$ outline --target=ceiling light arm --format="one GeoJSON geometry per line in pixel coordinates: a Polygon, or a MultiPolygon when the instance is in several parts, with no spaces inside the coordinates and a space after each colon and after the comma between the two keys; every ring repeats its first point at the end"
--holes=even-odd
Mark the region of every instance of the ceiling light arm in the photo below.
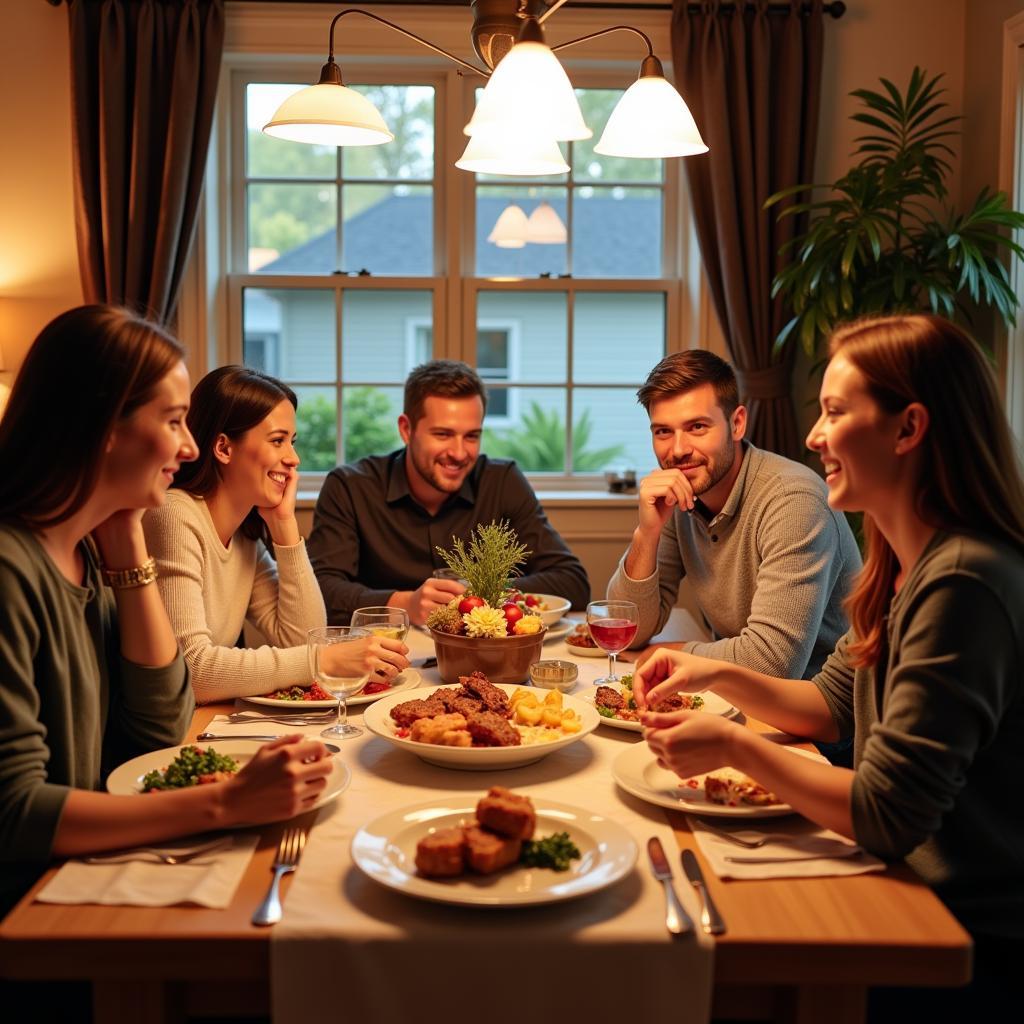
{"type": "MultiPolygon", "coordinates": [[[[356,8],[351,8],[339,12],[333,19],[330,26],[328,61],[321,74],[321,82],[325,81],[324,74],[329,73],[329,78],[333,79],[334,75],[327,72],[329,67],[336,67],[334,60],[334,32],[336,23],[344,16],[350,14],[360,14],[386,26],[415,41],[425,47],[443,56],[469,71],[486,78],[490,77],[490,72],[479,68],[421,37],[382,17],[365,10],[356,8]]],[[[340,70],[336,78],[340,83],[340,70]]]]}
{"type": "Polygon", "coordinates": [[[568,1],[566,0],[555,0],[555,2],[542,13],[538,16],[538,21],[541,25],[562,6],[568,1]]]}
{"type": "MultiPolygon", "coordinates": [[[[588,34],[550,47],[553,52],[618,31],[624,31],[631,32],[640,37],[646,43],[648,53],[642,65],[641,76],[655,72],[645,70],[650,60],[657,61],[660,70],[660,63],[654,54],[652,41],[644,32],[629,25],[617,25],[588,34]]],[[[663,71],[659,70],[656,74],[663,74],[663,71]]]]}

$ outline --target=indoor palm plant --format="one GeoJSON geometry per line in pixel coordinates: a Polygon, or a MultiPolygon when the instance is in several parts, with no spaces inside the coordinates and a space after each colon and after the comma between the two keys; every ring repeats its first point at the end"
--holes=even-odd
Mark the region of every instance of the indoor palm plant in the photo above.
{"type": "Polygon", "coordinates": [[[1010,235],[1024,227],[1024,214],[1010,209],[1005,195],[984,188],[969,211],[959,212],[947,204],[950,144],[959,117],[947,115],[940,75],[927,80],[925,71],[914,68],[905,95],[883,77],[884,91],[854,90],[865,108],[851,116],[869,130],[856,139],[858,162],[832,184],[800,184],[770,196],[766,207],[809,192],[807,200],[783,207],[779,218],[808,213],[809,227],[780,250],[795,259],[774,278],[772,294],[785,296],[795,313],[776,338],[777,351],[796,335],[811,357],[836,323],[868,314],[928,310],[954,319],[965,315],[964,298],[995,308],[1008,326],[1013,323],[1018,301],[1001,257],[1004,246],[1024,259],[1024,250],[1010,235]],[[829,190],[824,198],[816,198],[817,190],[829,190]]]}

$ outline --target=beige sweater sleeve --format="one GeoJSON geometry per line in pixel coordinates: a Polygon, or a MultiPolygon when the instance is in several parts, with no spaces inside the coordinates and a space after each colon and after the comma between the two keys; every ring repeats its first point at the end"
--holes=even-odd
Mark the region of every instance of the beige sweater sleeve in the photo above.
{"type": "Polygon", "coordinates": [[[236,533],[226,551],[216,535],[203,503],[173,490],[164,506],[145,515],[144,524],[149,550],[158,561],[160,591],[191,676],[197,704],[263,694],[282,687],[309,683],[305,639],[307,629],[326,624],[324,607],[303,543],[278,550],[279,566],[254,542],[236,533]],[[247,617],[273,644],[253,649],[235,647],[247,617]]]}

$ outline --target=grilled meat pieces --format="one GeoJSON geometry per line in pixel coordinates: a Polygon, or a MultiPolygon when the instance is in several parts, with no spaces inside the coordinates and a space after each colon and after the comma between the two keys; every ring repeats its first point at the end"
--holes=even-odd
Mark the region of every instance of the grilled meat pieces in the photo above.
{"type": "Polygon", "coordinates": [[[596,692],[594,700],[597,706],[617,710],[623,709],[626,705],[625,700],[621,694],[614,688],[607,686],[599,686],[596,692]]]}
{"type": "Polygon", "coordinates": [[[418,720],[445,714],[447,710],[444,702],[434,694],[424,699],[415,699],[397,705],[390,710],[390,715],[398,727],[408,727],[418,720]]]}
{"type": "Polygon", "coordinates": [[[482,672],[477,671],[468,676],[460,676],[460,681],[469,696],[481,700],[488,711],[494,712],[505,718],[510,718],[512,713],[508,695],[492,683],[482,672]]]}
{"type": "Polygon", "coordinates": [[[485,711],[471,714],[468,718],[468,728],[476,745],[490,747],[507,747],[521,745],[522,741],[519,733],[507,719],[492,711],[485,711]]]}

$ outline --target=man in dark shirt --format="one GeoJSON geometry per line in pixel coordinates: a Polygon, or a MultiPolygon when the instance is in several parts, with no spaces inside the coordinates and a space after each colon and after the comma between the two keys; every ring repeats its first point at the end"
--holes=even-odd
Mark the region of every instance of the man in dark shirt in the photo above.
{"type": "Polygon", "coordinates": [[[357,607],[384,605],[407,608],[412,623],[422,625],[431,611],[465,589],[458,581],[431,578],[433,571],[446,565],[436,549],[452,547],[453,536],[468,541],[475,526],[506,519],[530,552],[517,585],[520,590],[558,595],[583,608],[589,599],[589,583],[584,569],[548,521],[532,489],[514,462],[479,454],[487,394],[478,375],[464,363],[439,359],[416,368],[406,381],[403,411],[397,423],[405,448],[384,456],[371,456],[333,470],[326,479],[317,502],[308,551],[323,594],[330,624],[346,624],[357,607]]]}

